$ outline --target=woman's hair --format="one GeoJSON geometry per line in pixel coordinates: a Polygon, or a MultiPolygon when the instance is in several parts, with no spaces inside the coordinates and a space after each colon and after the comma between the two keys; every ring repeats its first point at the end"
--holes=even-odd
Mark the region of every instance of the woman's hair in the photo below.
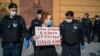
{"type": "Polygon", "coordinates": [[[44,20],[46,20],[48,16],[49,15],[51,15],[47,12],[43,12],[41,15],[41,19],[44,23],[44,20]]]}

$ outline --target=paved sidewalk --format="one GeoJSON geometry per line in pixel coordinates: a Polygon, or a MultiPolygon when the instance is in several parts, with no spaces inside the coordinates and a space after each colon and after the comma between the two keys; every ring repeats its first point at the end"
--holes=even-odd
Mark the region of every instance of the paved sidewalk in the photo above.
{"type": "MultiPolygon", "coordinates": [[[[84,56],[100,56],[100,43],[95,42],[91,42],[91,44],[85,43],[85,49],[81,50],[81,55],[84,56]]],[[[30,47],[27,49],[26,50],[24,49],[22,53],[22,56],[33,56],[33,46],[31,44],[30,47]]],[[[62,50],[60,46],[56,46],[56,50],[57,50],[59,56],[61,54],[61,50],[62,50]]]]}
{"type": "MultiPolygon", "coordinates": [[[[85,43],[85,49],[81,50],[81,52],[82,56],[100,56],[100,43],[94,42],[93,42],[90,44],[85,43]]],[[[23,49],[22,52],[22,56],[33,56],[34,51],[32,50],[34,50],[31,42],[30,43],[30,47],[27,49],[23,49]]],[[[57,50],[59,56],[61,56],[60,53],[61,55],[61,50],[62,50],[60,46],[56,46],[56,50],[57,50]]],[[[0,45],[0,56],[2,56],[2,49],[0,45]]],[[[0,44],[1,46],[1,42],[0,44]]]]}

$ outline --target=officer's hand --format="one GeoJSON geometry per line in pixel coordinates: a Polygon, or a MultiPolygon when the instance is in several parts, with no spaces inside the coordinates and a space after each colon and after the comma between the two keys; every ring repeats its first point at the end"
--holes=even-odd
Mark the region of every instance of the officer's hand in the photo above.
{"type": "Polygon", "coordinates": [[[2,49],[3,48],[5,43],[3,41],[1,44],[2,49]]]}
{"type": "Polygon", "coordinates": [[[85,47],[85,45],[81,44],[80,45],[81,50],[83,50],[85,47]]]}

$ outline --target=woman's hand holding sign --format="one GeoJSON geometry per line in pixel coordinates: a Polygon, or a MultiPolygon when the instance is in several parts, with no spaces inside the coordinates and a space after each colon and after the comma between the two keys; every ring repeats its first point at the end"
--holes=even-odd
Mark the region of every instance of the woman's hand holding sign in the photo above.
{"type": "Polygon", "coordinates": [[[35,34],[33,37],[32,35],[32,38],[35,42],[37,39],[36,35],[35,34]]]}

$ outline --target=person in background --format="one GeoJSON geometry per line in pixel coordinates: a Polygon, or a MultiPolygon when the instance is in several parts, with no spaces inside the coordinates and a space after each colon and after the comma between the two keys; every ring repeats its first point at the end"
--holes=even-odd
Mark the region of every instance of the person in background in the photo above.
{"type": "Polygon", "coordinates": [[[42,24],[41,15],[43,13],[43,9],[42,11],[41,9],[37,11],[37,17],[31,21],[31,26],[29,28],[29,32],[32,37],[35,33],[34,32],[36,26],[40,26],[42,24]]]}
{"type": "Polygon", "coordinates": [[[84,18],[82,18],[82,20],[81,24],[83,29],[84,37],[87,37],[87,41],[90,45],[91,37],[92,26],[92,22],[90,20],[88,12],[87,14],[86,12],[84,18]]]}
{"type": "MultiPolygon", "coordinates": [[[[31,26],[30,26],[28,31],[30,35],[30,36],[34,36],[35,32],[35,27],[40,26],[41,26],[42,22],[41,15],[43,12],[44,11],[40,9],[38,10],[37,11],[37,17],[31,21],[31,26]]],[[[34,56],[35,56],[39,53],[36,52],[40,50],[38,49],[40,48],[36,47],[35,42],[33,39],[34,52],[34,56]]]]}
{"type": "Polygon", "coordinates": [[[81,45],[79,44],[84,45],[84,41],[82,31],[81,25],[79,21],[74,19],[74,12],[72,11],[67,11],[66,15],[65,13],[66,19],[60,24],[59,29],[60,27],[60,34],[62,38],[61,41],[62,39],[62,44],[61,42],[62,46],[62,56],[71,56],[69,55],[74,56],[81,56],[80,46],[81,45]]]}
{"type": "Polygon", "coordinates": [[[91,41],[92,39],[92,42],[97,34],[98,40],[99,43],[100,41],[100,16],[98,14],[97,16],[96,14],[95,19],[93,27],[93,32],[91,41]]]}
{"type": "Polygon", "coordinates": [[[24,38],[21,38],[25,35],[26,35],[27,30],[26,27],[25,22],[23,18],[24,17],[22,17],[19,15],[17,15],[17,5],[14,3],[10,3],[8,7],[8,9],[9,15],[5,15],[1,21],[0,22],[0,32],[2,39],[2,44],[3,52],[3,56],[21,56],[22,43],[22,39],[24,38]]]}
{"type": "Polygon", "coordinates": [[[81,22],[81,18],[79,17],[75,18],[80,22],[81,22]]]}

